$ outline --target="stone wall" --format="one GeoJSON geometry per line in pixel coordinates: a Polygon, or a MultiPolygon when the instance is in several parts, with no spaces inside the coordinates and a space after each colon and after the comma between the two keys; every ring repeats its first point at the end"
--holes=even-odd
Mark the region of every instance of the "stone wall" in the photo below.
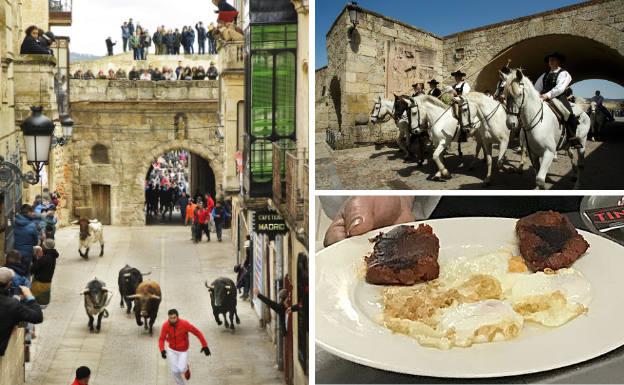
{"type": "Polygon", "coordinates": [[[331,100],[329,96],[329,82],[327,78],[329,74],[326,66],[315,71],[315,129],[316,133],[324,133],[330,126],[329,119],[333,111],[335,117],[335,111],[332,110],[331,100]]]}
{"type": "Polygon", "coordinates": [[[224,149],[223,160],[224,174],[223,178],[224,190],[225,194],[237,194],[241,188],[237,174],[235,153],[242,150],[243,143],[242,134],[244,127],[239,122],[239,103],[244,101],[245,97],[244,76],[244,63],[243,44],[239,42],[230,42],[222,45],[219,49],[219,68],[225,69],[221,74],[219,82],[219,111],[221,128],[224,139],[224,149]]]}
{"type": "MultiPolygon", "coordinates": [[[[56,97],[54,89],[54,77],[56,66],[56,61],[54,57],[49,55],[17,55],[13,64],[15,104],[15,129],[20,134],[17,145],[21,148],[21,166],[24,171],[31,171],[31,167],[26,163],[23,139],[19,127],[23,121],[31,115],[31,106],[43,106],[43,113],[55,122],[57,136],[61,135],[56,97]]],[[[40,194],[42,188],[41,184],[34,186],[23,184],[22,203],[32,203],[36,195],[40,194]]],[[[55,156],[61,156],[61,148],[50,154],[50,163],[55,163],[55,156]]],[[[55,186],[44,179],[40,182],[53,191],[55,186]]],[[[62,207],[59,211],[61,217],[65,214],[62,207]]]]}
{"type": "Polygon", "coordinates": [[[493,88],[497,80],[497,71],[511,58],[511,67],[521,67],[530,78],[534,80],[546,69],[542,57],[555,50],[562,52],[568,57],[566,66],[575,81],[590,79],[605,79],[624,85],[621,68],[624,68],[624,9],[622,0],[594,0],[579,4],[454,34],[444,37],[444,54],[445,82],[453,81],[448,74],[459,67],[468,74],[469,80],[477,90],[482,91],[493,88]]]}
{"type": "Polygon", "coordinates": [[[393,123],[375,127],[369,123],[369,115],[375,100],[379,97],[388,98],[395,94],[409,93],[412,83],[425,82],[440,75],[442,71],[442,39],[432,34],[364,9],[360,14],[360,22],[356,29],[352,29],[347,12],[343,11],[338,17],[327,36],[328,66],[326,72],[321,74],[316,86],[326,90],[328,98],[317,103],[319,122],[323,125],[339,131],[339,136],[347,141],[346,145],[376,141],[381,137],[393,137],[383,133],[396,130],[393,123]]]}
{"type": "Polygon", "coordinates": [[[25,380],[24,363],[24,328],[15,328],[12,333],[4,356],[0,358],[0,385],[23,385],[25,380]]]}
{"type": "Polygon", "coordinates": [[[216,135],[218,124],[218,83],[210,81],[144,82],[138,81],[72,80],[70,86],[72,117],[75,122],[74,135],[71,146],[72,202],[73,215],[77,215],[77,209],[93,207],[92,184],[109,185],[111,190],[111,220],[113,225],[143,225],[145,221],[143,210],[145,177],[152,161],[161,154],[174,149],[186,149],[208,160],[215,175],[217,194],[223,193],[223,140],[216,135]],[[109,163],[100,163],[90,155],[95,144],[104,145],[108,151],[109,163]],[[183,114],[184,119],[176,119],[177,114],[183,114]]]}

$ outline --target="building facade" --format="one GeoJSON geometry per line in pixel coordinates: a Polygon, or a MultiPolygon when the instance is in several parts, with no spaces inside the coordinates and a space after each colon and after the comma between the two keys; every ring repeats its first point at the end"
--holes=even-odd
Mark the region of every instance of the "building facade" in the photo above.
{"type": "Polygon", "coordinates": [[[241,18],[247,22],[243,27],[246,33],[245,99],[243,140],[237,143],[237,169],[241,194],[233,200],[233,230],[239,253],[237,259],[242,264],[246,257],[245,242],[248,236],[251,250],[252,287],[256,287],[266,296],[275,301],[280,290],[285,289],[289,292],[289,304],[299,304],[300,310],[287,318],[287,332],[285,336],[280,333],[278,316],[258,299],[251,301],[263,327],[269,332],[275,346],[276,363],[283,372],[286,384],[308,384],[308,236],[307,215],[309,87],[308,66],[308,24],[309,2],[304,0],[287,0],[273,1],[247,0],[243,6],[246,14],[241,18]]]}
{"type": "MultiPolygon", "coordinates": [[[[57,67],[57,59],[51,55],[20,55],[20,49],[26,30],[31,24],[46,30],[62,21],[66,25],[71,24],[71,5],[60,19],[50,19],[51,11],[48,0],[1,0],[0,5],[0,154],[4,160],[16,165],[25,173],[33,171],[26,161],[26,154],[23,135],[19,126],[31,115],[31,106],[43,106],[43,113],[55,123],[55,136],[61,136],[61,129],[55,90],[54,78],[57,67]]],[[[50,177],[64,162],[64,148],[56,145],[50,153],[50,164],[44,167],[40,183],[33,186],[11,178],[7,179],[7,169],[2,167],[0,182],[0,264],[4,265],[4,253],[13,248],[13,224],[15,215],[22,203],[32,203],[34,197],[46,189],[54,191],[58,185],[63,183],[64,177],[55,179],[50,177]]],[[[6,355],[0,358],[0,383],[22,384],[24,380],[24,366],[25,354],[23,329],[16,329],[12,335],[6,355]]],[[[62,199],[58,213],[60,219],[66,218],[67,210],[63,208],[64,201],[62,199]]]]}

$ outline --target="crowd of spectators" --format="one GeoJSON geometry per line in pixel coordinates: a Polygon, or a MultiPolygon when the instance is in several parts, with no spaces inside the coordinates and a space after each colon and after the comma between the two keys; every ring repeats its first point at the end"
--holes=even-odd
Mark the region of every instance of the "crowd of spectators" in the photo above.
{"type": "Polygon", "coordinates": [[[202,66],[185,66],[180,61],[177,68],[165,66],[161,68],[155,67],[151,64],[146,68],[138,68],[134,66],[127,72],[121,68],[116,70],[110,68],[107,72],[100,70],[96,75],[90,70],[84,71],[78,70],[72,75],[71,79],[88,80],[98,79],[107,80],[135,80],[150,81],[201,80],[217,80],[219,72],[212,61],[207,70],[202,66]]]}
{"type": "MultiPolygon", "coordinates": [[[[158,26],[155,32],[152,34],[138,23],[135,24],[131,17],[128,21],[124,21],[121,27],[122,43],[123,52],[133,51],[134,60],[146,60],[151,47],[154,46],[154,55],[163,55],[196,54],[195,45],[197,42],[197,54],[217,54],[216,42],[217,34],[216,26],[213,22],[206,27],[202,21],[196,23],[194,28],[190,25],[179,28],[168,28],[164,25],[158,26]],[[206,51],[206,45],[208,45],[208,51],[206,51]]],[[[113,46],[117,44],[109,36],[106,40],[107,51],[108,55],[113,55],[113,46]]]]}
{"type": "Polygon", "coordinates": [[[4,262],[0,270],[0,356],[4,355],[14,328],[20,324],[25,323],[26,332],[25,343],[25,357],[28,362],[31,341],[35,336],[35,330],[33,325],[43,322],[43,310],[49,305],[51,300],[51,285],[59,255],[55,248],[55,236],[57,220],[56,215],[56,208],[58,204],[58,195],[44,190],[44,194],[36,197],[33,205],[26,204],[22,205],[14,220],[14,244],[13,249],[8,251],[4,257],[4,262]]]}

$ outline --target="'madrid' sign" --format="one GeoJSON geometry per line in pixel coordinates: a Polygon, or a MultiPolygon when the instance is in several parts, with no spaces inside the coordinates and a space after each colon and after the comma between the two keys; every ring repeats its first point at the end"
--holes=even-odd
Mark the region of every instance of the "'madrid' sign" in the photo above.
{"type": "Polygon", "coordinates": [[[277,213],[273,211],[255,211],[254,214],[253,231],[257,233],[261,233],[266,234],[272,237],[278,234],[285,234],[288,230],[287,226],[283,218],[277,213]]]}

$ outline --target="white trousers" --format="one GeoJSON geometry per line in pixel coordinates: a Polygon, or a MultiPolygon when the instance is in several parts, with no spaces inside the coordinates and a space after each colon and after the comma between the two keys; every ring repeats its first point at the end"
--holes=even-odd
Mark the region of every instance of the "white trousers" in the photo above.
{"type": "Polygon", "coordinates": [[[181,352],[167,348],[167,357],[170,366],[171,372],[177,385],[184,385],[185,381],[183,376],[188,367],[187,365],[188,353],[187,351],[181,352]]]}

